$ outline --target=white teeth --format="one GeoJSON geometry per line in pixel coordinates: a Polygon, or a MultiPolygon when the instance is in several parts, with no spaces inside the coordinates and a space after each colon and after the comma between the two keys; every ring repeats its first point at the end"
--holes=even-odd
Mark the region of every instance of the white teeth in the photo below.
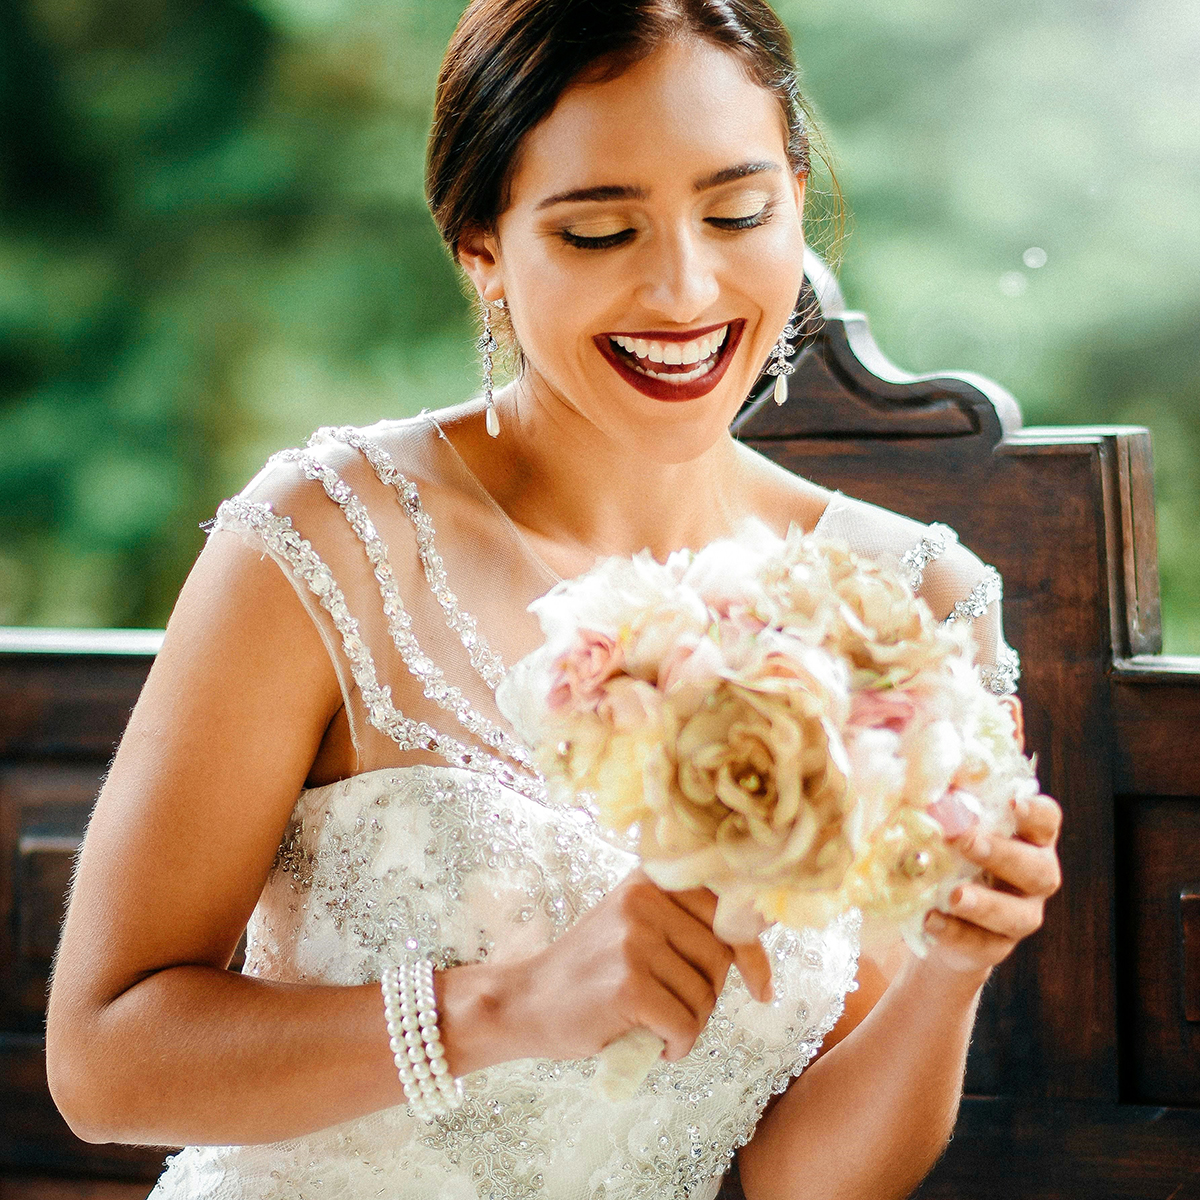
{"type": "MultiPolygon", "coordinates": [[[[612,342],[643,362],[660,363],[667,365],[688,365],[694,363],[705,363],[725,342],[729,329],[728,325],[689,342],[664,342],[639,339],[626,336],[612,336],[612,342]]],[[[645,369],[645,373],[653,377],[682,381],[697,377],[704,372],[658,373],[645,369]]]]}

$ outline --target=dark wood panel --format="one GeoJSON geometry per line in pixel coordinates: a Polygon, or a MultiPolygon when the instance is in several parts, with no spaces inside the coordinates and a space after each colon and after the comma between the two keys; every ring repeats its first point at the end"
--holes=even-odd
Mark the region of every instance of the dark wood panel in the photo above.
{"type": "Polygon", "coordinates": [[[55,1107],[46,1085],[45,1054],[41,1039],[0,1035],[0,1096],[4,1105],[0,1128],[0,1163],[7,1170],[55,1170],[89,1176],[151,1181],[157,1178],[170,1148],[137,1147],[112,1144],[94,1145],[76,1138],[55,1107]]]}
{"type": "Polygon", "coordinates": [[[147,1182],[138,1183],[104,1180],[69,1178],[61,1176],[0,1174],[0,1200],[145,1200],[153,1185],[147,1182]]]}
{"type": "Polygon", "coordinates": [[[1200,796],[1200,658],[1174,658],[1159,662],[1151,658],[1118,663],[1113,673],[1114,747],[1115,785],[1122,794],[1200,796]]]}
{"type": "Polygon", "coordinates": [[[7,967],[0,979],[0,1032],[40,1034],[43,1027],[46,992],[52,956],[57,943],[77,845],[81,842],[104,769],[101,764],[72,766],[23,764],[0,766],[0,959],[7,967]]]}
{"type": "Polygon", "coordinates": [[[22,654],[5,656],[5,668],[0,674],[0,758],[86,759],[111,758],[148,673],[152,658],[119,656],[22,654]]]}
{"type": "Polygon", "coordinates": [[[953,1139],[942,1161],[917,1193],[918,1200],[1200,1200],[1200,1110],[1058,1102],[1041,1104],[969,1097],[964,1100],[953,1139]]]}
{"type": "Polygon", "coordinates": [[[1121,929],[1123,1089],[1134,1102],[1200,1105],[1200,1020],[1188,1020],[1185,951],[1198,949],[1185,946],[1182,895],[1200,892],[1200,798],[1124,798],[1119,807],[1118,827],[1121,929]]]}
{"type": "Polygon", "coordinates": [[[153,1186],[149,1183],[122,1183],[117,1180],[75,1180],[53,1175],[0,1175],[0,1200],[144,1200],[153,1186]]]}

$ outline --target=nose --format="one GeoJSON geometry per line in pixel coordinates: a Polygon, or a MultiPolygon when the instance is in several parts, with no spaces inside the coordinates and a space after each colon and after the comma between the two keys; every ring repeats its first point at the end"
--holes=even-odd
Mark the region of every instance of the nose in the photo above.
{"type": "Polygon", "coordinates": [[[663,317],[668,322],[685,326],[704,316],[713,306],[719,295],[719,285],[711,248],[700,244],[695,232],[689,228],[675,228],[660,232],[646,242],[641,265],[642,280],[639,286],[638,300],[646,309],[663,317]]]}

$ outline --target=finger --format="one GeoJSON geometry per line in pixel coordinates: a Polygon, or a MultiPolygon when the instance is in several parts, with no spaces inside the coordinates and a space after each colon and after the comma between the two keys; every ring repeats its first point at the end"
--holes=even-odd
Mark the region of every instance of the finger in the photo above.
{"type": "Polygon", "coordinates": [[[706,976],[715,993],[719,994],[733,960],[733,950],[714,935],[709,924],[672,900],[671,894],[664,893],[654,910],[645,914],[646,921],[661,932],[672,950],[706,976]]]}
{"type": "Polygon", "coordinates": [[[925,930],[935,942],[935,949],[931,952],[958,971],[966,971],[993,967],[1005,959],[1016,944],[1012,939],[984,929],[971,923],[934,911],[925,920],[925,930]]]}
{"type": "Polygon", "coordinates": [[[711,929],[715,915],[717,904],[717,896],[708,888],[697,888],[678,891],[663,892],[671,901],[701,921],[711,929]]]}
{"type": "MultiPolygon", "coordinates": [[[[714,973],[709,973],[718,996],[722,989],[730,961],[738,965],[739,973],[754,998],[765,1003],[773,998],[770,962],[761,945],[757,941],[730,945],[716,938],[717,946],[726,947],[732,958],[722,964],[719,983],[714,973]]],[[[687,891],[668,893],[669,897],[705,924],[705,928],[711,932],[711,922],[716,909],[716,896],[705,888],[687,891]]],[[[701,962],[690,953],[685,953],[686,957],[700,966],[701,962]]],[[[759,920],[762,928],[766,928],[766,922],[759,920]]]]}
{"type": "Polygon", "coordinates": [[[774,998],[774,993],[770,960],[763,946],[757,942],[737,944],[733,947],[734,961],[741,976],[752,996],[761,1002],[768,1002],[774,998]]]}
{"type": "Polygon", "coordinates": [[[698,1028],[702,1028],[715,1006],[718,993],[713,987],[708,977],[668,947],[664,945],[652,960],[644,965],[644,970],[686,1005],[698,1028]]]}
{"type": "Polygon", "coordinates": [[[1020,799],[1015,803],[1016,832],[1018,837],[1039,846],[1051,846],[1056,842],[1062,825],[1062,811],[1057,802],[1049,796],[1039,795],[1020,799]]]}
{"type": "Polygon", "coordinates": [[[946,911],[951,915],[989,932],[1018,942],[1037,930],[1043,922],[1043,901],[1039,898],[1014,895],[973,883],[965,883],[956,888],[949,900],[946,911]]]}
{"type": "Polygon", "coordinates": [[[1052,848],[1033,844],[1016,838],[1001,837],[976,831],[958,840],[955,844],[964,857],[988,871],[998,880],[1008,885],[1019,894],[1045,898],[1057,891],[1061,885],[1061,870],[1057,857],[1052,848]]]}
{"type": "Polygon", "coordinates": [[[665,1044],[664,1056],[671,1061],[676,1061],[686,1056],[692,1048],[704,1024],[674,992],[670,987],[655,978],[646,976],[635,994],[629,994],[623,1007],[631,1028],[641,1026],[654,1032],[665,1044]]]}

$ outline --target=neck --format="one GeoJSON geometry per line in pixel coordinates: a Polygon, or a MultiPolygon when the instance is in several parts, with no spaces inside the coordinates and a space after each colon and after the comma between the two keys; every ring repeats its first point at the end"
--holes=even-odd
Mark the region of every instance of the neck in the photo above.
{"type": "Polygon", "coordinates": [[[541,552],[563,576],[588,568],[597,555],[629,555],[647,547],[659,561],[681,546],[699,547],[728,532],[746,512],[744,465],[736,443],[723,427],[709,444],[698,446],[693,456],[679,461],[664,461],[661,455],[662,433],[646,431],[641,437],[605,431],[543,387],[520,380],[496,395],[502,435],[488,447],[475,442],[472,468],[509,517],[532,536],[541,552]]]}

